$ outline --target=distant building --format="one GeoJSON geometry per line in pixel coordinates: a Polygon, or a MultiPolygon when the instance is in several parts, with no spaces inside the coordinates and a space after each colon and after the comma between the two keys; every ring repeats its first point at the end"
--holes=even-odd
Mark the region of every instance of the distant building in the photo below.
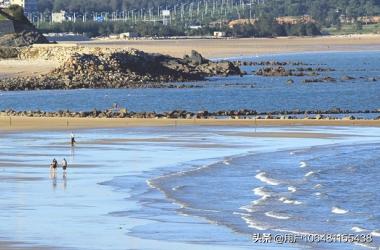
{"type": "Polygon", "coordinates": [[[124,32],[126,33],[122,33],[119,35],[120,39],[126,39],[137,38],[138,36],[138,34],[133,32],[124,32]]]}
{"type": "Polygon", "coordinates": [[[55,23],[61,23],[65,21],[70,21],[70,18],[67,16],[65,11],[61,11],[59,12],[53,12],[52,15],[52,22],[55,23]]]}
{"type": "Polygon", "coordinates": [[[215,39],[216,38],[221,38],[226,36],[226,33],[221,31],[215,31],[213,35],[215,39]]]}
{"type": "Polygon", "coordinates": [[[24,12],[27,13],[29,13],[37,10],[37,0],[0,0],[0,7],[5,8],[9,7],[11,5],[18,5],[24,8],[24,12]]]}
{"type": "Polygon", "coordinates": [[[203,28],[202,27],[201,25],[193,25],[188,27],[191,29],[196,30],[203,28]]]}

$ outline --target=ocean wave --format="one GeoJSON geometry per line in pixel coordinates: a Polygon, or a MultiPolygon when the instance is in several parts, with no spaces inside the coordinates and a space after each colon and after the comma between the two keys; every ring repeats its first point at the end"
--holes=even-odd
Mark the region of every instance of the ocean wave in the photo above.
{"type": "Polygon", "coordinates": [[[272,211],[268,212],[267,212],[264,214],[268,217],[269,217],[281,220],[286,220],[290,219],[290,217],[285,215],[279,214],[272,211]]]}
{"type": "Polygon", "coordinates": [[[371,235],[374,237],[380,237],[380,230],[376,230],[372,232],[371,231],[371,235]]]}
{"type": "Polygon", "coordinates": [[[299,167],[302,168],[308,167],[308,164],[306,162],[302,161],[299,163],[299,167]]]}
{"type": "Polygon", "coordinates": [[[297,190],[295,187],[291,186],[288,187],[288,191],[290,191],[292,193],[296,192],[297,190]]]}
{"type": "Polygon", "coordinates": [[[355,242],[353,244],[358,246],[370,249],[378,249],[375,247],[373,247],[363,243],[355,242]]]}
{"type": "Polygon", "coordinates": [[[259,187],[254,189],[253,190],[254,194],[258,196],[269,198],[271,196],[270,192],[266,191],[264,187],[259,187]]]}
{"type": "Polygon", "coordinates": [[[252,202],[252,204],[257,205],[258,205],[264,201],[271,197],[271,196],[270,192],[267,191],[263,188],[265,187],[257,187],[259,188],[255,188],[253,191],[256,196],[260,196],[261,198],[252,202]]]}
{"type": "Polygon", "coordinates": [[[260,231],[264,231],[268,230],[268,228],[264,226],[259,224],[255,221],[253,220],[248,216],[241,216],[241,218],[245,221],[249,228],[252,228],[260,231]]]}
{"type": "Polygon", "coordinates": [[[337,207],[333,207],[331,211],[332,213],[337,214],[345,214],[349,212],[350,211],[337,207]]]}
{"type": "Polygon", "coordinates": [[[230,165],[230,162],[228,160],[225,160],[224,159],[223,164],[228,165],[230,165]]]}
{"type": "Polygon", "coordinates": [[[355,226],[351,228],[351,230],[357,233],[363,232],[367,232],[369,230],[356,226],[355,226]]]}
{"type": "Polygon", "coordinates": [[[310,171],[304,175],[306,176],[304,177],[309,177],[315,174],[315,172],[314,171],[310,171]]]}
{"type": "Polygon", "coordinates": [[[316,184],[314,187],[314,189],[318,189],[322,188],[322,185],[320,184],[316,184]]]}
{"type": "Polygon", "coordinates": [[[279,197],[279,201],[284,202],[282,203],[286,204],[301,205],[303,203],[301,202],[296,200],[292,200],[285,197],[281,197],[280,199],[279,197]]]}
{"type": "Polygon", "coordinates": [[[264,183],[275,186],[280,184],[281,183],[277,180],[270,178],[265,175],[267,175],[266,172],[261,172],[255,176],[257,179],[264,183]]]}
{"type": "Polygon", "coordinates": [[[173,191],[176,191],[182,189],[186,187],[185,185],[180,185],[182,186],[177,186],[172,188],[173,191]]]}

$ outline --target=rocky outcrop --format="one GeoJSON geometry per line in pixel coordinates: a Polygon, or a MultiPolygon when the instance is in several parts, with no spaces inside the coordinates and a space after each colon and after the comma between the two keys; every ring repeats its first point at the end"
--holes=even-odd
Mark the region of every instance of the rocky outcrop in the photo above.
{"type": "Polygon", "coordinates": [[[14,47],[0,47],[0,59],[4,59],[17,58],[19,54],[19,49],[14,47]]]}
{"type": "Polygon", "coordinates": [[[32,44],[39,43],[50,43],[33,25],[29,20],[25,17],[23,8],[17,5],[12,5],[8,8],[0,8],[0,16],[4,19],[9,22],[12,27],[13,25],[13,32],[9,34],[1,35],[0,38],[0,46],[19,47],[28,46],[32,44]]]}
{"type": "Polygon", "coordinates": [[[37,43],[41,44],[42,43],[49,43],[49,41],[39,32],[35,30],[33,31],[23,31],[19,33],[8,34],[1,36],[0,37],[0,46],[15,47],[21,47],[26,46],[37,43]]]}
{"type": "Polygon", "coordinates": [[[331,77],[327,77],[329,76],[321,78],[305,79],[304,78],[303,83],[334,83],[338,81],[335,78],[331,77]]]}
{"type": "MultiPolygon", "coordinates": [[[[234,119],[302,119],[329,120],[334,119],[349,120],[364,119],[362,118],[356,117],[352,114],[373,114],[380,113],[380,110],[367,111],[350,111],[337,109],[335,110],[320,110],[300,111],[302,110],[286,111],[260,112],[248,109],[234,110],[224,110],[211,112],[206,110],[202,111],[194,112],[183,110],[175,110],[167,112],[158,113],[154,112],[135,112],[124,109],[93,110],[91,111],[75,111],[63,110],[52,112],[47,112],[38,110],[18,111],[8,109],[6,110],[0,111],[0,116],[12,116],[35,117],[63,117],[94,118],[155,118],[178,119],[206,119],[211,118],[234,119]],[[342,114],[347,114],[343,118],[339,118],[333,114],[341,115],[342,114]]],[[[373,117],[372,120],[379,120],[380,117],[373,117]]]]}
{"type": "Polygon", "coordinates": [[[334,71],[334,69],[328,68],[323,68],[319,67],[315,68],[307,67],[303,67],[292,69],[288,69],[284,67],[280,66],[278,67],[266,67],[259,69],[255,72],[256,75],[263,76],[277,77],[292,76],[315,76],[319,75],[319,71],[320,72],[334,71]]]}
{"type": "Polygon", "coordinates": [[[0,80],[0,90],[59,89],[94,88],[130,88],[153,87],[176,87],[176,85],[168,85],[167,82],[182,82],[202,80],[206,77],[220,75],[225,76],[242,74],[239,68],[229,61],[213,62],[205,59],[194,51],[191,56],[184,59],[176,58],[160,54],[150,54],[135,49],[123,50],[111,50],[93,49],[90,53],[84,52],[75,52],[67,58],[63,64],[51,72],[45,75],[30,77],[21,77],[17,78],[0,80]]]}

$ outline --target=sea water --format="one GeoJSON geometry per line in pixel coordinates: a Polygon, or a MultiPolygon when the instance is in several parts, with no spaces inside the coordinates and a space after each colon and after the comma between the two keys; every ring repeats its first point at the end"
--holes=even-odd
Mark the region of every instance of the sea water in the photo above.
{"type": "Polygon", "coordinates": [[[354,110],[374,110],[380,108],[380,78],[380,51],[364,52],[336,52],[291,54],[240,58],[232,58],[232,60],[242,59],[249,61],[266,61],[271,60],[297,62],[299,61],[310,65],[286,66],[288,68],[308,67],[317,68],[331,68],[336,71],[320,72],[321,76],[309,77],[268,77],[256,76],[251,72],[263,66],[245,66],[241,68],[249,73],[247,76],[213,77],[205,81],[189,83],[201,86],[203,88],[177,89],[91,89],[0,92],[0,109],[31,110],[57,111],[69,109],[75,111],[86,111],[94,109],[104,109],[111,108],[114,102],[132,111],[153,111],[160,112],[178,109],[193,111],[207,110],[212,111],[238,109],[254,109],[260,111],[299,110],[325,110],[335,108],[354,110]],[[319,83],[305,84],[301,82],[307,78],[321,78],[326,76],[335,77],[338,81],[334,83],[319,83]],[[355,77],[355,80],[339,81],[343,76],[355,77]],[[288,79],[294,79],[294,84],[287,84],[288,79]],[[378,82],[369,81],[368,78],[376,78],[378,82]]]}

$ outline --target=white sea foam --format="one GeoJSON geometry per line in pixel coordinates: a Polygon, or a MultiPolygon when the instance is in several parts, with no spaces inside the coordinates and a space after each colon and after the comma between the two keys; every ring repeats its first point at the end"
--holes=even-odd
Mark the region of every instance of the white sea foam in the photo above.
{"type": "Polygon", "coordinates": [[[176,191],[181,189],[185,187],[186,186],[181,185],[183,186],[177,186],[172,188],[173,191],[176,191]]]}
{"type": "Polygon", "coordinates": [[[155,186],[154,186],[151,180],[147,180],[146,182],[149,187],[154,189],[157,187],[155,186]]]}
{"type": "Polygon", "coordinates": [[[289,186],[288,188],[288,192],[289,191],[293,193],[297,191],[298,190],[294,187],[293,186],[289,186]]]}
{"type": "Polygon", "coordinates": [[[308,164],[306,162],[302,161],[299,163],[299,166],[300,168],[304,168],[308,166],[308,164]]]}
{"type": "Polygon", "coordinates": [[[293,155],[295,154],[295,152],[291,152],[288,154],[293,155]]]}
{"type": "Polygon", "coordinates": [[[254,194],[258,196],[265,197],[269,198],[271,196],[269,192],[264,189],[264,187],[260,187],[253,189],[254,194]]]}
{"type": "Polygon", "coordinates": [[[280,184],[279,181],[276,180],[271,178],[267,177],[265,172],[260,172],[262,173],[257,174],[255,177],[262,182],[267,183],[265,184],[273,185],[275,186],[280,184]]]}
{"type": "Polygon", "coordinates": [[[343,208],[333,207],[331,211],[332,213],[339,214],[344,214],[348,213],[348,210],[342,209],[343,208]]]}
{"type": "Polygon", "coordinates": [[[257,205],[261,203],[271,197],[270,193],[266,191],[265,191],[264,187],[260,187],[253,189],[254,194],[261,197],[261,198],[252,202],[252,204],[257,205]]]}
{"type": "Polygon", "coordinates": [[[245,221],[249,228],[252,228],[257,230],[262,231],[268,230],[268,228],[258,224],[258,223],[254,221],[247,216],[242,216],[241,218],[245,221]]]}
{"type": "Polygon", "coordinates": [[[270,211],[271,212],[267,212],[264,214],[268,217],[269,217],[281,220],[286,220],[291,218],[288,216],[283,215],[270,211]]]}
{"type": "Polygon", "coordinates": [[[357,242],[352,243],[355,245],[369,249],[378,249],[378,248],[370,246],[366,244],[357,242]]]}
{"type": "Polygon", "coordinates": [[[316,192],[315,194],[314,192],[314,195],[319,196],[321,196],[321,193],[320,192],[316,192]]]}
{"type": "Polygon", "coordinates": [[[374,237],[380,237],[380,230],[376,230],[372,232],[371,231],[371,235],[374,237]]]}
{"type": "Polygon", "coordinates": [[[301,202],[296,200],[292,200],[285,197],[281,197],[280,199],[279,197],[279,201],[284,202],[282,203],[286,204],[301,205],[303,203],[301,202]]]}
{"type": "Polygon", "coordinates": [[[311,171],[307,173],[306,172],[305,177],[307,177],[311,176],[315,174],[315,172],[311,171]]]}
{"type": "Polygon", "coordinates": [[[322,185],[320,184],[316,184],[314,187],[314,189],[318,189],[322,188],[322,185]]]}
{"type": "Polygon", "coordinates": [[[223,164],[228,165],[230,165],[230,162],[228,160],[225,160],[224,159],[223,164]]]}
{"type": "Polygon", "coordinates": [[[355,226],[351,228],[351,230],[358,233],[362,232],[366,232],[369,230],[356,226],[355,226]]]}
{"type": "Polygon", "coordinates": [[[254,210],[253,209],[250,205],[245,205],[247,206],[243,206],[238,209],[242,210],[247,211],[247,212],[252,213],[256,211],[254,210]]]}

